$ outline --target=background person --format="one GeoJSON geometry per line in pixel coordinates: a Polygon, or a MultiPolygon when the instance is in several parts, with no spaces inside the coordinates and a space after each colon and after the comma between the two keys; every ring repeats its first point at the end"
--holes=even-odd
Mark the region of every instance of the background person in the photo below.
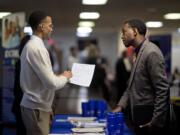
{"type": "Polygon", "coordinates": [[[116,70],[115,79],[116,89],[117,93],[116,91],[118,101],[116,101],[116,105],[117,103],[123,94],[127,87],[127,83],[129,79],[131,67],[130,61],[127,55],[127,50],[125,50],[122,52],[122,56],[117,60],[116,65],[115,72],[116,70]]]}
{"type": "MultiPolygon", "coordinates": [[[[20,107],[20,103],[22,99],[23,95],[22,88],[21,90],[20,83],[20,59],[16,62],[15,67],[15,74],[14,89],[13,88],[14,99],[12,107],[12,111],[15,116],[16,124],[16,135],[26,135],[26,132],[24,124],[22,120],[21,110],[20,107]]],[[[21,41],[19,47],[19,56],[20,54],[21,56],[22,50],[26,44],[30,39],[30,35],[26,35],[21,41]]]]}

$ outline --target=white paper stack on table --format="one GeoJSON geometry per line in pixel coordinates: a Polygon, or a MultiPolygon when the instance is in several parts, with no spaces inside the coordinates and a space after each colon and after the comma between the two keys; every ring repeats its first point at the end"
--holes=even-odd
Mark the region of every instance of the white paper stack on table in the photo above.
{"type": "Polygon", "coordinates": [[[87,122],[89,123],[85,122],[82,122],[77,125],[80,127],[89,128],[102,127],[104,128],[106,125],[106,123],[100,123],[97,121],[93,122],[87,122]]]}
{"type": "Polygon", "coordinates": [[[51,135],[72,135],[72,133],[68,133],[70,134],[48,134],[51,135]]]}
{"type": "Polygon", "coordinates": [[[73,133],[73,135],[105,135],[105,133],[73,133]]]}
{"type": "Polygon", "coordinates": [[[70,121],[83,122],[91,122],[95,120],[97,118],[95,117],[68,117],[67,120],[70,121]]]}
{"type": "Polygon", "coordinates": [[[73,63],[73,65],[71,71],[73,75],[74,76],[70,79],[70,83],[86,87],[89,87],[91,83],[94,72],[95,66],[96,65],[86,64],[73,63]]]}
{"type": "Polygon", "coordinates": [[[99,133],[104,132],[104,128],[100,127],[102,128],[98,127],[96,128],[72,128],[71,130],[76,133],[99,133]]]}

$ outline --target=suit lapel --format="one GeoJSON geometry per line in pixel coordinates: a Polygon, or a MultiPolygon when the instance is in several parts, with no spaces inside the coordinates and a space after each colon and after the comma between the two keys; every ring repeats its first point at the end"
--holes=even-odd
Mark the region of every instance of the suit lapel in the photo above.
{"type": "Polygon", "coordinates": [[[129,81],[128,86],[128,90],[131,86],[132,82],[133,81],[135,72],[140,59],[142,55],[144,49],[148,41],[149,40],[145,40],[141,48],[140,49],[139,53],[138,54],[135,62],[132,69],[129,81]]]}

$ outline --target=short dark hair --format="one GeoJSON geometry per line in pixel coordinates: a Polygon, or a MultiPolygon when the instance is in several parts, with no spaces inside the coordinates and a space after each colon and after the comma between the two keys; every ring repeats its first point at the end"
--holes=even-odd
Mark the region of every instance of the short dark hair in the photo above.
{"type": "Polygon", "coordinates": [[[28,21],[29,24],[33,30],[36,30],[38,26],[42,21],[44,19],[48,16],[49,16],[46,12],[40,11],[35,11],[32,13],[31,14],[28,21]]]}
{"type": "Polygon", "coordinates": [[[133,28],[137,28],[137,29],[139,33],[140,34],[145,36],[146,34],[147,28],[144,22],[138,19],[133,19],[125,21],[124,25],[125,24],[129,24],[129,26],[133,28]]]}

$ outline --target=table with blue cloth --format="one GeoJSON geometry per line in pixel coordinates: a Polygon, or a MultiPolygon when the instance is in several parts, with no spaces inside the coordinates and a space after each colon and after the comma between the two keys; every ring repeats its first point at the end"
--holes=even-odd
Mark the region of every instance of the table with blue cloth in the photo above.
{"type": "MultiPolygon", "coordinates": [[[[81,115],[67,115],[59,114],[54,116],[50,130],[50,135],[53,134],[71,134],[74,133],[70,130],[76,126],[72,125],[68,120],[67,122],[68,117],[81,117],[81,115]]],[[[124,127],[124,135],[133,135],[132,131],[130,131],[130,130],[125,124],[124,127]]]]}

